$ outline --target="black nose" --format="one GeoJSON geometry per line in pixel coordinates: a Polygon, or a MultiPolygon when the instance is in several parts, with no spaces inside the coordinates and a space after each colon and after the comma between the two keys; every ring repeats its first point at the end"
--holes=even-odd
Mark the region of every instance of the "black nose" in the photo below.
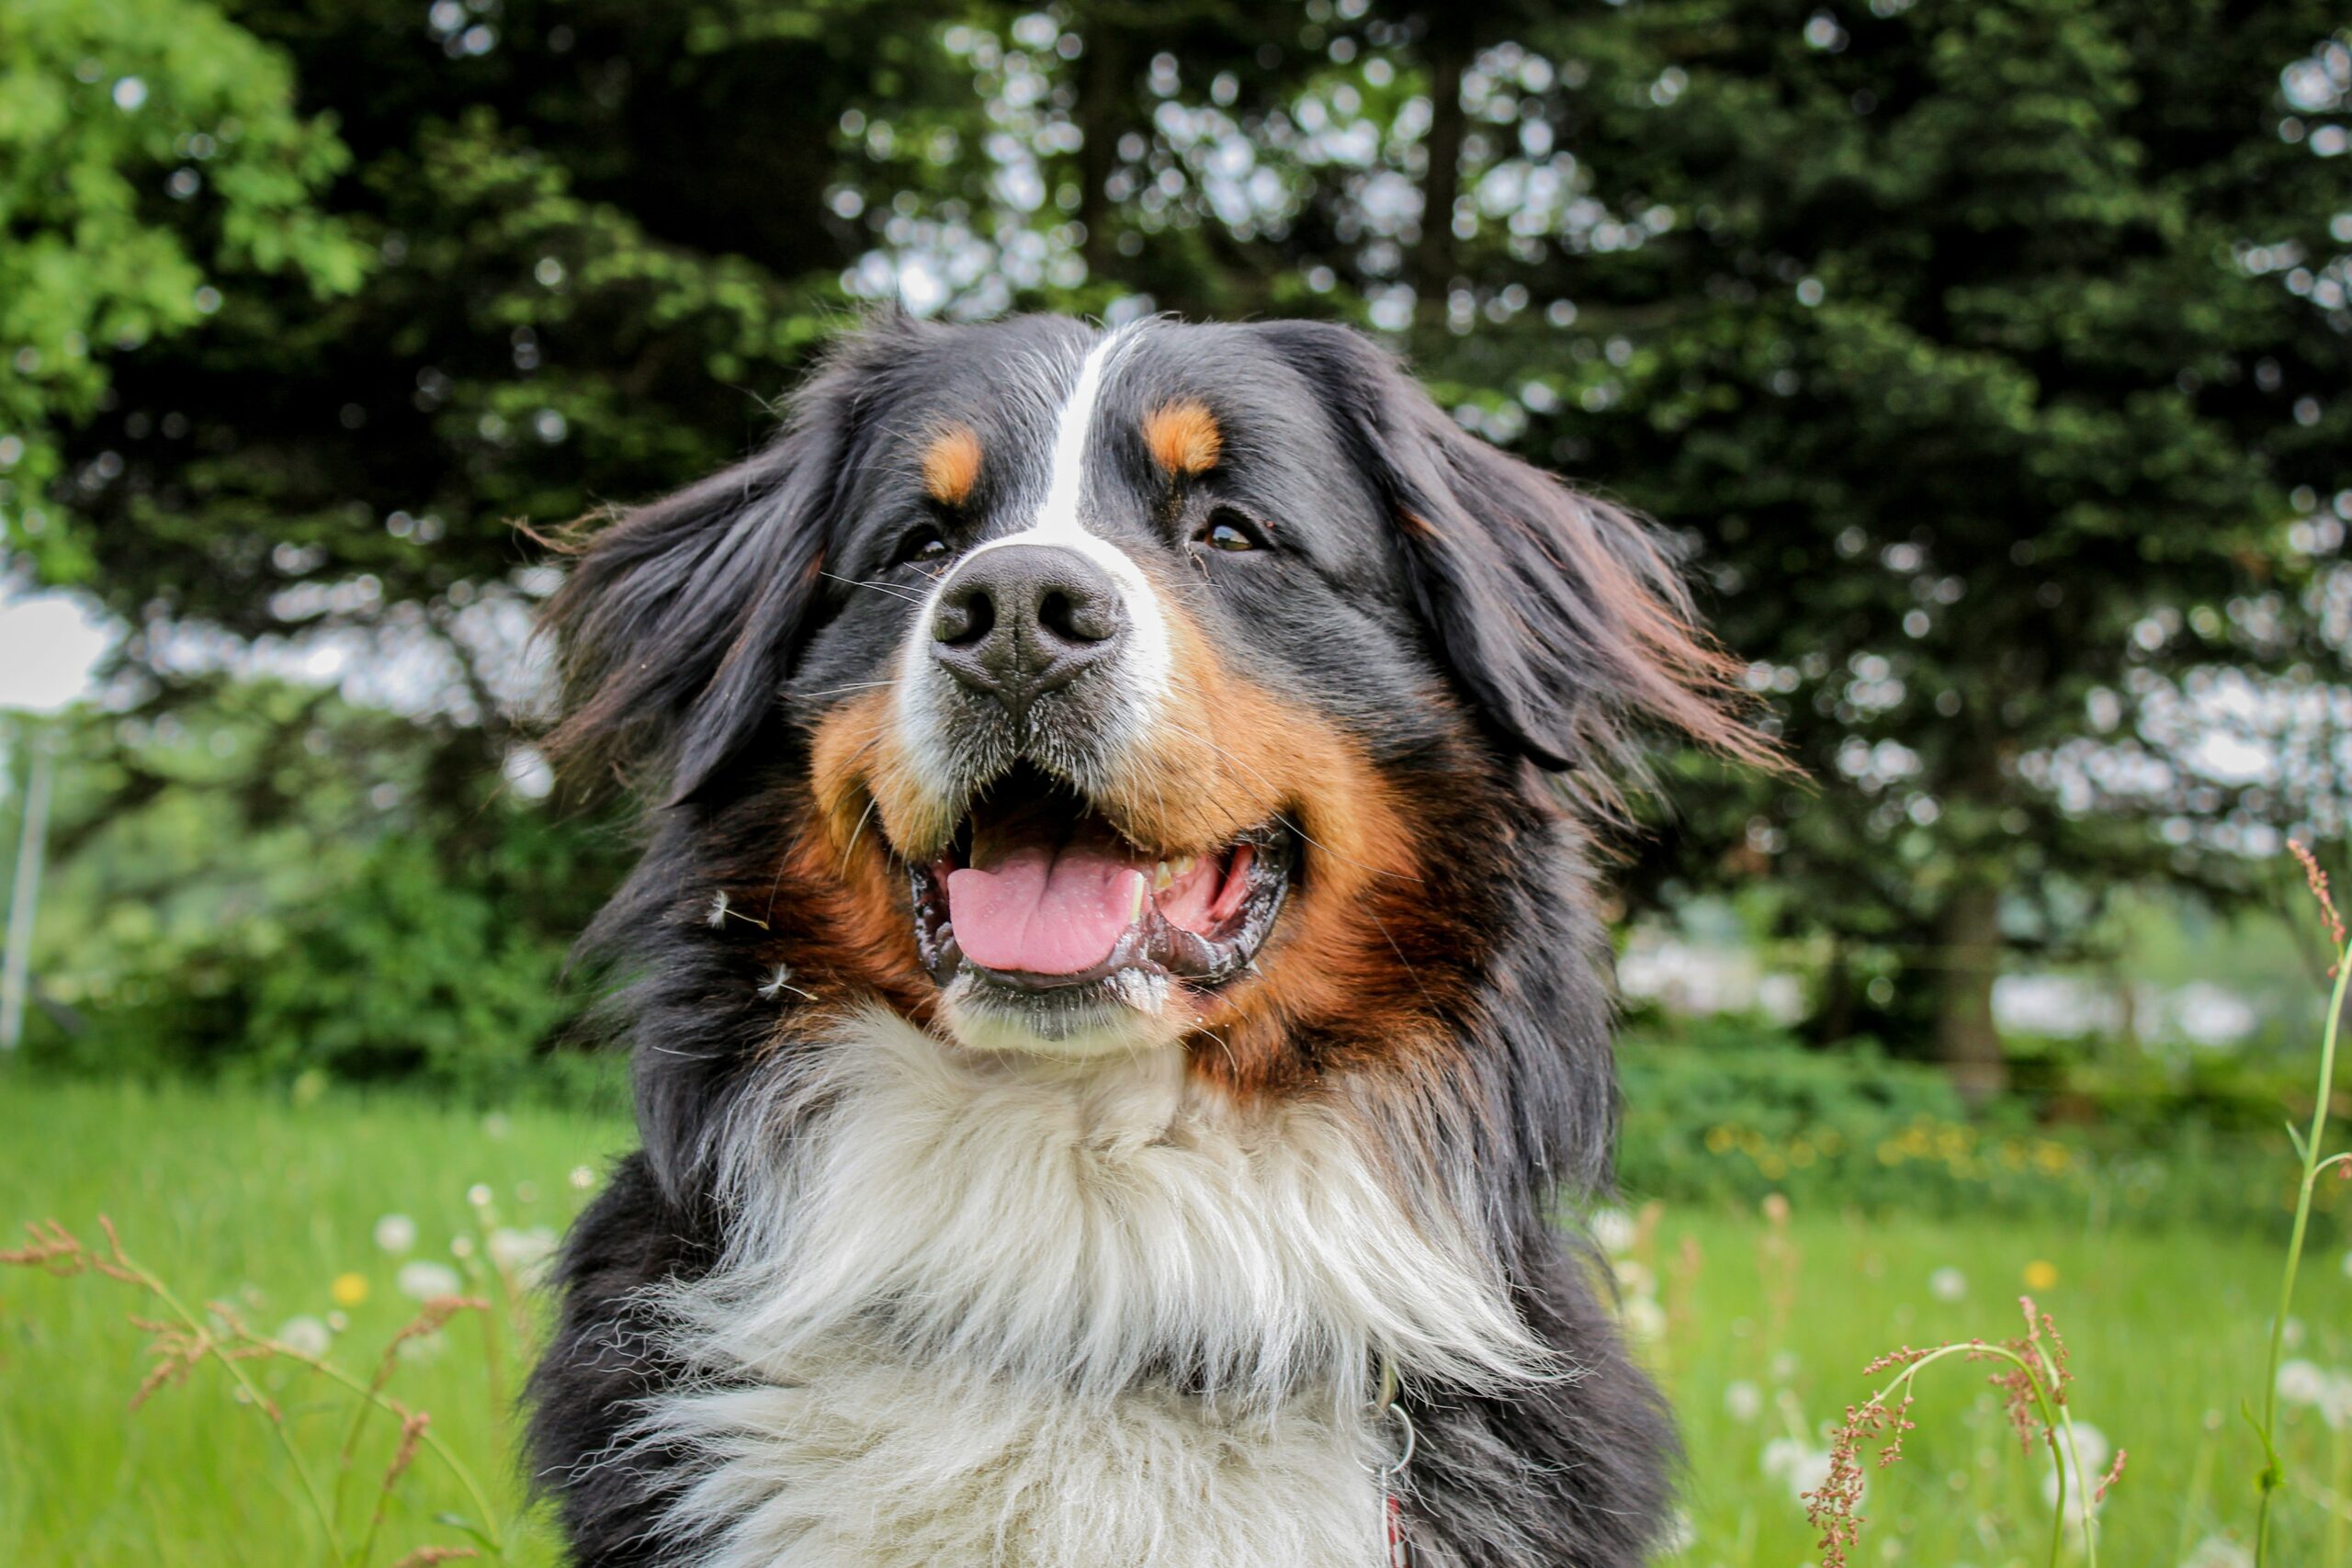
{"type": "Polygon", "coordinates": [[[1047,545],[1011,545],[978,552],[956,572],[938,604],[933,621],[933,654],[965,685],[997,697],[1016,713],[1040,694],[1061,687],[1115,650],[1127,627],[1118,588],[1102,570],[1075,549],[1047,545]]]}

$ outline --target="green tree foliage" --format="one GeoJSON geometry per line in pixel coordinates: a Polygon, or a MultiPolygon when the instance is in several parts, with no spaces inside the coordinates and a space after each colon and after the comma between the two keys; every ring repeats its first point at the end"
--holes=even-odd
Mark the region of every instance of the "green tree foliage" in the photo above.
{"type": "Polygon", "coordinates": [[[358,285],[366,255],[313,199],[348,161],[329,117],[299,113],[288,61],[199,0],[19,0],[0,14],[0,344],[7,355],[0,368],[0,541],[34,553],[51,578],[82,579],[91,569],[89,544],[42,496],[60,473],[59,434],[105,407],[115,359],[193,328],[220,308],[225,285],[267,287],[311,305],[358,285]]]}
{"type": "Polygon", "coordinates": [[[1339,315],[1391,333],[1466,425],[1648,508],[1680,536],[1811,787],[1731,777],[1688,761],[1633,885],[1643,899],[1763,883],[1828,956],[1815,1033],[1878,1032],[1996,1077],[1988,985],[2007,951],[2078,942],[2108,886],[2159,874],[2239,895],[2280,825],[2337,825],[2346,578],[2350,51],[2341,16],[2310,0],[1990,0],[1972,6],[1648,0],[1581,7],[1128,0],[1044,12],[948,3],[552,0],[130,0],[11,11],[39,95],[0,97],[0,147],[40,144],[40,173],[0,175],[17,219],[0,269],[88,253],[88,304],[0,318],[0,348],[83,342],[85,369],[2,408],[19,456],[12,524],[41,516],[44,570],[87,582],[135,627],[126,651],[166,706],[185,669],[329,637],[404,672],[420,799],[448,803],[401,840],[459,868],[474,787],[516,758],[517,629],[550,579],[511,523],[552,524],[706,473],[757,440],[811,350],[866,299],[964,317],[1018,308],[1339,315]],[[2192,753],[2212,713],[2234,713],[2273,761],[2233,774],[2192,753]],[[252,66],[166,92],[162,40],[252,66]],[[205,276],[116,261],[167,247],[205,276]],[[103,312],[153,294],[136,334],[103,312]],[[112,95],[135,72],[149,96],[132,115],[112,95]]]}
{"type": "Polygon", "coordinates": [[[497,779],[461,781],[452,795],[431,776],[437,754],[405,718],[346,703],[333,691],[272,680],[209,678],[179,684],[117,714],[84,714],[62,724],[53,844],[58,863],[34,954],[47,1026],[31,1034],[40,1054],[108,1071],[137,1063],[221,1074],[289,1073],[315,1066],[353,1079],[408,1078],[463,1091],[510,1090],[550,1077],[545,1060],[567,1043],[577,1003],[560,985],[563,955],[578,924],[625,864],[624,846],[607,835],[559,820],[497,779]]]}
{"type": "MultiPolygon", "coordinates": [[[[1944,1057],[1997,1079],[1989,987],[2007,944],[2070,939],[2107,887],[2154,875],[2245,886],[2244,851],[2277,850],[2276,827],[2341,825],[2335,758],[2233,778],[2186,754],[2184,706],[2233,671],[2250,706],[2311,712],[2342,678],[2340,539],[2352,468],[2352,320],[2346,299],[2352,204],[2341,117],[2346,39],[2331,8],[2035,0],[1951,7],[1881,3],[1865,7],[1646,6],[1539,36],[1551,56],[1580,65],[1555,135],[1588,172],[1592,228],[1530,265],[1512,265],[1484,221],[1456,258],[1481,307],[1511,286],[1576,303],[1571,373],[1544,378],[1555,413],[1532,416],[1530,435],[1694,536],[1716,590],[1718,625],[1780,701],[1792,748],[1822,789],[1739,788],[1667,846],[1685,878],[1767,874],[1790,894],[1787,919],[1874,955],[1944,1057]]],[[[1826,1027],[1840,1033],[1867,1005],[1832,967],[1826,1027]]],[[[1440,357],[1478,377],[1491,342],[1440,357]]]]}

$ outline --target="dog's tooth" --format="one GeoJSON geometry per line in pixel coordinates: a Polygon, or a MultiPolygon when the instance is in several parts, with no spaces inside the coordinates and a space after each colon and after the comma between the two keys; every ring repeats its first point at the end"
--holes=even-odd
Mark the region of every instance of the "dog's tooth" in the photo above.
{"type": "Polygon", "coordinates": [[[1180,858],[1172,869],[1173,878],[1180,878],[1190,874],[1197,863],[1197,857],[1188,854],[1180,858]]]}
{"type": "Polygon", "coordinates": [[[1166,860],[1157,862],[1151,882],[1151,890],[1156,893],[1165,891],[1171,886],[1175,879],[1166,860]]]}
{"type": "Polygon", "coordinates": [[[1134,886],[1130,921],[1139,919],[1141,915],[1150,890],[1149,886],[1144,879],[1138,878],[1134,886]]]}

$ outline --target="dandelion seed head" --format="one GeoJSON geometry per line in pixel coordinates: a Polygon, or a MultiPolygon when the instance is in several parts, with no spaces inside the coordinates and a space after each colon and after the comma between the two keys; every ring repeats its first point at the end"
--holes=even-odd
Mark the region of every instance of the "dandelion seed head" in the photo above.
{"type": "Polygon", "coordinates": [[[2182,1562],[2181,1568],[2254,1568],[2251,1550],[2232,1537],[2216,1534],[2201,1540],[2182,1562]]]}
{"type": "Polygon", "coordinates": [[[1665,1313],[1657,1302],[1648,1296],[1628,1299],[1621,1314],[1620,1321],[1628,1336],[1638,1342],[1652,1343],[1663,1338],[1668,1325],[1665,1313]]]}
{"type": "Polygon", "coordinates": [[[1766,1442],[1760,1461],[1763,1476],[1785,1486],[1792,1497],[1802,1502],[1804,1494],[1817,1490],[1830,1478],[1832,1457],[1830,1451],[1796,1438],[1783,1436],[1766,1442]]]}
{"type": "Polygon", "coordinates": [[[1957,1303],[1964,1299],[1967,1293],[1967,1281],[1964,1274],[1955,1267],[1946,1266],[1933,1270],[1928,1280],[1929,1292],[1939,1301],[1947,1303],[1957,1303]]]}
{"type": "Polygon", "coordinates": [[[594,1185],[594,1174],[590,1167],[583,1165],[573,1168],[569,1176],[569,1183],[573,1190],[586,1191],[594,1185]]]}
{"type": "Polygon", "coordinates": [[[1726,1385],[1724,1392],[1724,1404],[1727,1414],[1743,1424],[1751,1423],[1760,1415],[1763,1405],[1763,1396],[1755,1382],[1738,1379],[1726,1385]]]}
{"type": "Polygon", "coordinates": [[[373,1241],[381,1251],[397,1256],[412,1250],[416,1243],[418,1233],[415,1222],[406,1214],[390,1213],[379,1218],[373,1229],[373,1241]]]}
{"type": "Polygon", "coordinates": [[[2281,1363],[2277,1375],[2278,1395],[2288,1404],[2305,1406],[2319,1406],[2329,1393],[2329,1375],[2322,1367],[2308,1359],[2297,1358],[2281,1363]]]}
{"type": "Polygon", "coordinates": [[[729,910],[729,896],[722,888],[714,895],[707,918],[707,924],[715,929],[723,927],[729,910]]]}
{"type": "Polygon", "coordinates": [[[494,1194],[489,1184],[478,1182],[469,1187],[467,1193],[468,1201],[477,1209],[486,1208],[492,1203],[494,1194]]]}
{"type": "Polygon", "coordinates": [[[421,1259],[412,1261],[401,1266],[395,1277],[395,1285],[401,1294],[419,1301],[458,1293],[463,1286],[457,1270],[445,1264],[421,1259]]]}
{"type": "Polygon", "coordinates": [[[536,1225],[527,1229],[500,1228],[492,1231],[488,1238],[487,1250],[492,1262],[503,1271],[518,1276],[527,1283],[536,1283],[557,1247],[557,1239],[551,1228],[536,1225]]]}
{"type": "Polygon", "coordinates": [[[328,1324],[316,1316],[305,1314],[291,1318],[279,1327],[275,1337],[277,1340],[300,1354],[312,1357],[323,1357],[331,1348],[332,1333],[328,1324]]]}

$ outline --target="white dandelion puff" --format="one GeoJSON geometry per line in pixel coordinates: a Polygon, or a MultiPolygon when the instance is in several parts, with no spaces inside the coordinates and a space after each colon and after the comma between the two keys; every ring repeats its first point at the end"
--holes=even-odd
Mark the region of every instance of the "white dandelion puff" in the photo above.
{"type": "Polygon", "coordinates": [[[487,1251],[493,1263],[502,1270],[529,1283],[537,1283],[556,1249],[557,1240],[552,1229],[544,1225],[521,1230],[503,1227],[492,1231],[487,1239],[487,1251]]]}
{"type": "Polygon", "coordinates": [[[2277,1375],[2278,1396],[2293,1405],[2318,1405],[2326,1398],[2328,1390],[2328,1374],[2313,1361],[2299,1358],[2281,1363],[2277,1375]]]}
{"type": "Polygon", "coordinates": [[[722,888],[714,895],[707,919],[707,924],[715,929],[722,928],[729,911],[729,895],[722,888]]]}
{"type": "Polygon", "coordinates": [[[463,1285],[458,1271],[447,1265],[426,1260],[415,1260],[403,1265],[395,1275],[395,1286],[402,1294],[420,1301],[458,1293],[463,1285]]]}
{"type": "Polygon", "coordinates": [[[2222,1535],[2211,1535],[2199,1541],[2183,1562],[2181,1568],[2252,1568],[2253,1557],[2249,1549],[2233,1538],[2222,1535]]]}
{"type": "Polygon", "coordinates": [[[418,1233],[415,1222],[406,1214],[390,1213],[379,1218],[372,1231],[374,1242],[384,1252],[396,1256],[411,1251],[416,1243],[418,1233]]]}
{"type": "Polygon", "coordinates": [[[275,1338],[288,1348],[300,1354],[315,1358],[323,1357],[330,1349],[332,1335],[328,1324],[318,1317],[305,1314],[290,1318],[277,1331],[275,1338]]]}
{"type": "Polygon", "coordinates": [[[1767,1479],[1781,1483],[1800,1502],[1806,1492],[1817,1491],[1829,1476],[1832,1460],[1830,1452],[1793,1437],[1779,1437],[1767,1442],[1761,1455],[1761,1470],[1767,1479]]]}
{"type": "Polygon", "coordinates": [[[2065,1478],[2064,1521],[2066,1531],[2079,1539],[2094,1529],[2100,1503],[2098,1492],[2114,1449],[2100,1428],[2085,1420],[2071,1423],[2071,1443],[2061,1437],[2058,1457],[2052,1460],[2043,1478],[2042,1494],[2046,1506],[2058,1506],[2062,1465],[2065,1478]]]}
{"type": "Polygon", "coordinates": [[[1628,1336],[1638,1342],[1650,1343],[1663,1338],[1668,1323],[1662,1308],[1654,1299],[1645,1296],[1627,1300],[1621,1313],[1620,1322],[1628,1336]]]}
{"type": "Polygon", "coordinates": [[[1739,1379],[1726,1385],[1724,1392],[1724,1404],[1726,1411],[1733,1418],[1744,1424],[1755,1421],[1761,1413],[1763,1403],[1761,1392],[1754,1382],[1739,1379]]]}
{"type": "Polygon", "coordinates": [[[805,999],[814,999],[811,994],[791,984],[793,971],[787,964],[779,964],[769,978],[758,987],[757,994],[761,998],[772,1000],[786,992],[805,999]]]}
{"type": "Polygon", "coordinates": [[[1939,1301],[1947,1303],[1959,1303],[1967,1294],[1967,1281],[1963,1273],[1957,1268],[1947,1266],[1936,1269],[1929,1277],[1928,1285],[1931,1293],[1939,1301]]]}

